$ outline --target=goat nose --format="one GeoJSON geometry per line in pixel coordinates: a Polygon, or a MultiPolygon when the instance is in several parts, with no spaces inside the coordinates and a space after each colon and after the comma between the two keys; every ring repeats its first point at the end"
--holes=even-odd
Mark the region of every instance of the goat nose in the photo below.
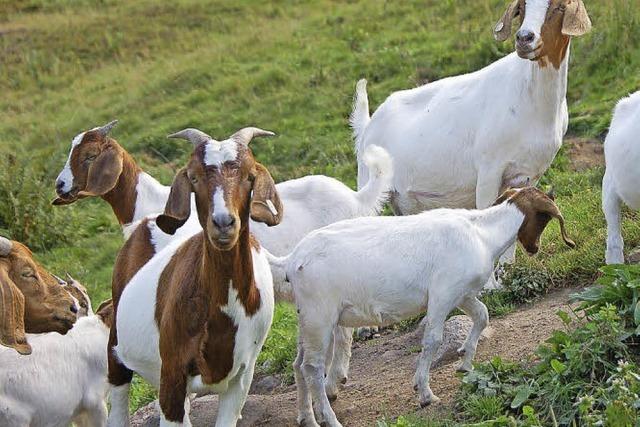
{"type": "Polygon", "coordinates": [[[56,183],[55,185],[58,192],[62,191],[62,190],[64,186],[64,182],[62,180],[58,179],[57,181],[56,179],[56,183]]]}
{"type": "Polygon", "coordinates": [[[516,35],[516,40],[518,44],[523,45],[528,44],[534,41],[535,37],[535,35],[532,31],[528,30],[519,30],[516,35]]]}
{"type": "Polygon", "coordinates": [[[214,215],[213,220],[214,225],[222,229],[231,227],[235,222],[235,218],[231,215],[224,214],[220,214],[218,215],[214,215]]]}
{"type": "Polygon", "coordinates": [[[78,312],[78,309],[76,305],[77,304],[72,304],[70,307],[70,311],[75,314],[79,313],[78,312]]]}

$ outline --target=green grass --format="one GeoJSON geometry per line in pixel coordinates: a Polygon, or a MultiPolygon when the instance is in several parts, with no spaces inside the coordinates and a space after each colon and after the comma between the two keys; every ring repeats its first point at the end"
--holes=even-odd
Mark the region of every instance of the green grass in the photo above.
{"type": "MultiPolygon", "coordinates": [[[[278,132],[279,137],[254,143],[255,156],[268,167],[277,181],[314,173],[333,175],[352,187],[355,183],[355,161],[347,122],[355,81],[366,76],[373,109],[391,92],[451,75],[475,70],[512,51],[512,43],[495,44],[490,31],[506,6],[507,0],[319,1],[280,0],[275,2],[204,0],[139,0],[11,0],[0,5],[0,154],[3,168],[0,172],[0,233],[28,243],[45,265],[57,273],[67,271],[87,285],[96,304],[108,297],[111,266],[123,239],[111,211],[102,201],[83,201],[65,208],[50,208],[54,179],[66,159],[70,141],[79,132],[118,117],[120,123],[112,135],[152,174],[168,184],[177,168],[183,164],[190,149],[187,143],[165,139],[166,134],[188,126],[196,126],[220,138],[244,126],[255,125],[278,132]]],[[[573,41],[568,99],[571,117],[570,134],[602,138],[616,100],[640,87],[639,13],[635,0],[604,0],[587,4],[595,27],[590,35],[573,41]]],[[[605,230],[600,207],[600,169],[577,174],[568,169],[567,156],[562,151],[542,183],[554,187],[578,249],[571,251],[562,245],[556,224],[546,233],[540,256],[531,259],[519,252],[518,265],[531,271],[543,270],[555,287],[592,279],[603,262],[605,230]]],[[[295,350],[295,315],[289,306],[278,307],[274,327],[259,362],[266,370],[286,370],[295,350]]],[[[640,223],[636,213],[626,212],[623,224],[628,248],[640,243],[640,223]]],[[[509,312],[512,303],[506,299],[495,312],[509,312]]]]}

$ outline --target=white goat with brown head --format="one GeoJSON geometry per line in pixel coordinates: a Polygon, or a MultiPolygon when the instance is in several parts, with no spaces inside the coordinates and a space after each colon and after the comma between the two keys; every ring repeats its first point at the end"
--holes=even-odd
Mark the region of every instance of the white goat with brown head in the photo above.
{"type": "Polygon", "coordinates": [[[61,284],[58,279],[37,263],[33,258],[31,251],[23,244],[0,237],[0,344],[14,349],[21,354],[30,354],[32,350],[25,333],[33,333],[56,332],[63,334],[67,333],[73,326],[77,318],[79,307],[78,300],[71,295],[61,284]]]}
{"type": "Polygon", "coordinates": [[[121,290],[114,289],[116,346],[117,363],[109,363],[109,378],[118,381],[112,391],[110,425],[126,425],[128,421],[128,392],[131,369],[159,388],[162,425],[189,424],[188,396],[190,392],[213,391],[221,394],[216,426],[234,426],[240,416],[252,379],[255,362],[271,324],[274,302],[272,277],[266,257],[259,244],[250,234],[249,218],[272,226],[279,224],[283,210],[275,185],[267,169],[255,161],[248,145],[252,138],[273,134],[256,128],[244,128],[224,141],[216,141],[200,131],[189,129],[177,134],[195,143],[195,148],[187,166],[176,174],[164,213],[156,219],[157,226],[171,235],[190,217],[190,195],[195,194],[197,213],[202,231],[185,242],[172,243],[146,263],[121,290]]]}

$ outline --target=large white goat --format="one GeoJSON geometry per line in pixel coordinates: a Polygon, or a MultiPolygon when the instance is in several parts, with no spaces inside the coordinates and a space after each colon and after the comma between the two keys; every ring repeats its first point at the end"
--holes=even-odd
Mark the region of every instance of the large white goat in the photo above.
{"type": "Polygon", "coordinates": [[[505,249],[519,240],[530,254],[538,252],[541,233],[552,218],[559,220],[564,241],[573,248],[574,244],[567,236],[563,217],[552,199],[533,187],[506,191],[495,206],[483,210],[441,209],[403,217],[377,217],[359,218],[338,222],[311,233],[301,241],[291,254],[273,261],[274,265],[283,270],[291,284],[299,313],[300,334],[298,356],[294,364],[298,394],[298,421],[304,426],[317,426],[312,407],[312,397],[320,422],[330,426],[339,426],[324,389],[325,362],[327,354],[331,349],[331,336],[335,326],[354,327],[369,325],[388,325],[427,310],[423,347],[414,379],[422,407],[437,400],[429,386],[429,370],[433,356],[440,345],[446,316],[457,306],[472,317],[474,324],[469,336],[459,353],[464,355],[460,370],[470,370],[480,334],[488,322],[487,309],[476,297],[492,272],[494,263],[505,249]]]}
{"type": "Polygon", "coordinates": [[[621,207],[623,203],[635,210],[640,210],[640,170],[638,166],[640,162],[640,143],[639,139],[640,131],[640,91],[622,100],[616,106],[609,132],[604,144],[606,171],[603,179],[602,194],[602,205],[607,223],[607,237],[606,264],[624,263],[624,244],[621,229],[621,207]]]}
{"type": "Polygon", "coordinates": [[[108,391],[107,376],[107,358],[105,350],[109,333],[112,309],[111,304],[107,302],[101,305],[95,316],[88,305],[88,316],[80,318],[65,336],[55,333],[27,334],[33,352],[27,356],[21,355],[11,349],[0,347],[0,426],[60,427],[68,427],[72,422],[79,427],[100,427],[105,425],[107,419],[106,396],[108,391]]]}
{"type": "Polygon", "coordinates": [[[504,189],[535,183],[548,168],[559,149],[568,124],[566,97],[570,38],[588,33],[591,24],[582,0],[514,0],[494,30],[496,39],[503,41],[510,37],[512,22],[518,15],[523,22],[516,36],[516,53],[511,54],[474,73],[446,78],[414,89],[395,92],[370,117],[365,80],[358,82],[351,121],[355,136],[358,160],[358,183],[360,187],[368,180],[368,168],[360,159],[364,149],[372,143],[385,148],[393,158],[395,170],[391,203],[396,214],[410,214],[438,207],[487,208],[504,189]]]}

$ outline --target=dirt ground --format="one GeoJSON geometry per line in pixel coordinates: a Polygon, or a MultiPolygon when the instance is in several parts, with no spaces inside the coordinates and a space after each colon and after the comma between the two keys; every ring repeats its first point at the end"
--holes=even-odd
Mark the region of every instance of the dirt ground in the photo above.
{"type": "Polygon", "coordinates": [[[572,170],[577,171],[581,171],[598,166],[604,166],[604,154],[603,143],[597,140],[582,138],[572,138],[574,137],[565,139],[564,143],[566,147],[572,170]]]}
{"type": "MultiPolygon", "coordinates": [[[[375,426],[375,421],[385,417],[394,418],[400,415],[416,412],[420,414],[446,414],[453,410],[453,401],[461,379],[455,374],[456,360],[435,368],[431,372],[431,388],[443,400],[425,409],[419,409],[417,396],[413,389],[412,382],[419,347],[420,337],[417,331],[404,332],[386,331],[381,337],[370,341],[357,342],[354,346],[350,378],[333,405],[339,420],[346,426],[375,426]]],[[[562,327],[556,311],[567,305],[569,295],[573,290],[555,290],[536,303],[522,308],[504,317],[490,320],[491,336],[480,343],[475,361],[487,361],[497,354],[507,360],[524,360],[530,357],[534,349],[551,335],[552,330],[562,327]]],[[[243,412],[244,416],[238,426],[296,426],[296,395],[294,386],[277,388],[271,395],[250,395],[243,412]]],[[[194,426],[210,425],[215,418],[217,400],[216,396],[207,396],[193,401],[191,418],[194,426]]],[[[137,426],[156,426],[157,418],[151,415],[152,409],[148,408],[138,413],[133,424],[137,426]]]]}

